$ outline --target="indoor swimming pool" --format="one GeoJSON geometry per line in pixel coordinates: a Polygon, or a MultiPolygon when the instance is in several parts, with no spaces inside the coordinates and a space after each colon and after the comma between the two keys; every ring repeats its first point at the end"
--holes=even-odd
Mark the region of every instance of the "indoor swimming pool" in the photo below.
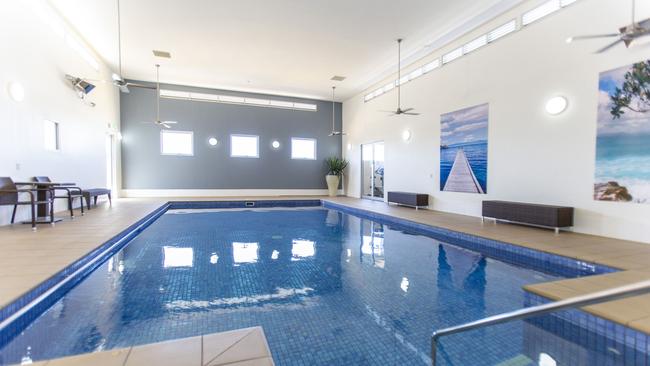
{"type": "MultiPolygon", "coordinates": [[[[169,210],[51,306],[20,333],[4,343],[0,352],[2,364],[26,362],[256,326],[263,326],[276,365],[430,365],[430,336],[434,330],[521,308],[526,305],[526,295],[521,286],[567,277],[567,272],[553,272],[536,264],[526,265],[515,255],[498,256],[469,249],[411,231],[400,226],[323,207],[261,209],[169,210]]],[[[574,356],[576,347],[590,355],[589,345],[581,345],[555,329],[559,325],[540,318],[529,322],[515,322],[452,336],[441,342],[438,364],[455,365],[533,365],[550,348],[566,343],[554,357],[563,357],[559,352],[574,356]],[[549,335],[557,335],[555,343],[542,350],[539,339],[550,340],[549,335]]],[[[614,360],[616,355],[601,355],[614,360]]]]}

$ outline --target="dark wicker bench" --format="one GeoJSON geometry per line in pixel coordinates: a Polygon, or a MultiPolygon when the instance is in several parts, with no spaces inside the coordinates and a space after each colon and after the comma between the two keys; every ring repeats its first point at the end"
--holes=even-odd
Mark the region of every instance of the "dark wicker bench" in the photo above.
{"type": "Polygon", "coordinates": [[[387,199],[388,203],[395,203],[399,205],[402,205],[416,208],[416,210],[420,207],[427,207],[429,204],[429,195],[427,194],[416,193],[406,192],[387,192],[387,199]]]}
{"type": "Polygon", "coordinates": [[[482,210],[482,217],[495,219],[497,221],[506,221],[516,223],[549,228],[554,228],[557,234],[560,228],[569,227],[573,227],[573,215],[574,211],[573,207],[569,207],[502,201],[483,201],[482,210]]]}
{"type": "Polygon", "coordinates": [[[93,200],[96,207],[97,203],[98,196],[103,195],[107,195],[108,197],[109,203],[112,207],[111,190],[104,188],[94,188],[90,189],[86,189],[82,191],[82,195],[86,201],[88,211],[91,209],[91,197],[93,200]]]}

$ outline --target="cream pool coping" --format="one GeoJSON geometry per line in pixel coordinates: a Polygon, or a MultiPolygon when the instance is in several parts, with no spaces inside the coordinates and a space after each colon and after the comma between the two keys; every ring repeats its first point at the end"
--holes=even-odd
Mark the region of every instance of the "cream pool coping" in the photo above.
{"type": "MultiPolygon", "coordinates": [[[[610,281],[602,281],[603,289],[646,279],[645,274],[650,272],[650,244],[569,232],[555,233],[551,230],[541,229],[509,224],[498,224],[475,217],[429,210],[417,210],[370,200],[345,197],[296,196],[274,197],[248,197],[157,198],[126,198],[114,200],[112,208],[102,204],[72,221],[63,212],[58,215],[65,220],[53,226],[41,225],[35,233],[26,224],[0,227],[0,308],[5,306],[50,277],[65,268],[165,203],[171,201],[258,200],[274,200],[319,199],[434,226],[513,244],[545,252],[610,266],[624,271],[617,273],[560,281],[524,287],[529,291],[554,299],[562,299],[578,293],[567,290],[569,282],[574,288],[591,290],[590,284],[602,278],[614,278],[610,281]]],[[[650,299],[640,296],[585,308],[585,310],[609,320],[616,321],[650,334],[650,299]],[[630,307],[642,309],[630,316],[630,307]]]]}
{"type": "Polygon", "coordinates": [[[31,365],[38,366],[137,366],[152,365],[161,366],[219,366],[223,365],[238,366],[273,366],[274,364],[262,327],[254,327],[236,330],[143,345],[84,354],[56,359],[35,362],[31,365]]]}

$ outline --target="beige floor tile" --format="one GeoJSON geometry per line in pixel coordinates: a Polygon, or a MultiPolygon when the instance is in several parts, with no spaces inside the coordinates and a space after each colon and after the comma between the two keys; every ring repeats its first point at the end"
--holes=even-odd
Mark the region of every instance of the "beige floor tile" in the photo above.
{"type": "Polygon", "coordinates": [[[262,358],[254,359],[237,362],[225,364],[220,364],[218,365],[231,366],[274,366],[274,363],[271,357],[264,357],[262,358]]]}
{"type": "Polygon", "coordinates": [[[124,366],[142,366],[146,365],[165,366],[201,366],[201,336],[194,337],[134,347],[132,348],[124,366]]]}
{"type": "Polygon", "coordinates": [[[123,349],[111,350],[109,351],[85,354],[57,359],[49,361],[48,366],[122,366],[128,355],[130,350],[128,347],[123,349]]]}
{"type": "Polygon", "coordinates": [[[225,364],[266,357],[270,355],[264,335],[260,328],[255,328],[244,337],[214,359],[209,361],[206,365],[209,366],[215,366],[225,364]]]}
{"type": "Polygon", "coordinates": [[[202,359],[204,364],[208,364],[224,353],[226,351],[235,344],[241,340],[256,328],[247,328],[226,332],[216,333],[203,335],[202,340],[203,344],[202,347],[203,355],[202,359]]]}

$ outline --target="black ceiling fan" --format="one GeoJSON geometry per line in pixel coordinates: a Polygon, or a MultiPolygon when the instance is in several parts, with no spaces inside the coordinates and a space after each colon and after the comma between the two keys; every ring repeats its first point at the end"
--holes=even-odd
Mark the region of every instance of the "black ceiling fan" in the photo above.
{"type": "Polygon", "coordinates": [[[618,39],[595,52],[598,53],[602,53],[612,48],[621,43],[624,43],[626,47],[630,47],[636,39],[650,35],[650,18],[637,22],[635,19],[635,0],[632,0],[632,20],[631,24],[619,28],[618,33],[617,33],[577,36],[568,38],[565,42],[570,43],[576,40],[596,39],[603,38],[612,38],[617,37],[618,39]]]}
{"type": "Polygon", "coordinates": [[[391,116],[404,115],[419,115],[419,113],[413,112],[415,108],[409,108],[401,109],[401,87],[400,83],[401,77],[401,44],[403,40],[401,38],[397,40],[398,46],[398,69],[397,73],[398,77],[396,82],[397,94],[397,109],[389,112],[391,116]]]}

